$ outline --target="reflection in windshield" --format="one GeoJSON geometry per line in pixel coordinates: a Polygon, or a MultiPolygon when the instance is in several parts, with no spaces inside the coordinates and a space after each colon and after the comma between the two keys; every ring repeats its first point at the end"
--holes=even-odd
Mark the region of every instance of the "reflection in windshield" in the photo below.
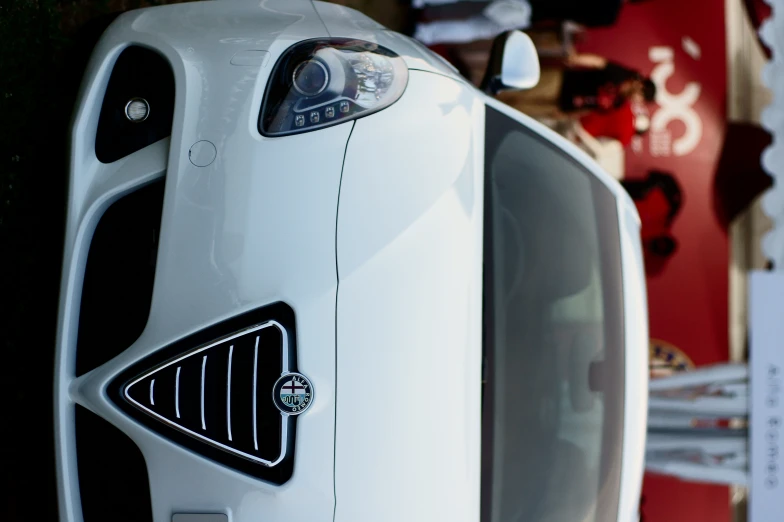
{"type": "Polygon", "coordinates": [[[483,522],[554,522],[615,520],[617,510],[620,467],[624,375],[619,238],[615,198],[605,186],[569,157],[509,118],[488,107],[486,139],[485,355],[487,370],[483,411],[483,522]]]}

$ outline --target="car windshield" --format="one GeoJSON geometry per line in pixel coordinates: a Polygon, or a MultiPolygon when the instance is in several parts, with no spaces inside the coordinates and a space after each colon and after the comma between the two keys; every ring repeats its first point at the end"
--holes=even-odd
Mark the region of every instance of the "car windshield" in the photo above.
{"type": "Polygon", "coordinates": [[[623,303],[619,231],[615,197],[607,187],[578,162],[519,123],[488,106],[486,120],[484,355],[482,478],[482,522],[587,522],[616,520],[620,481],[624,383],[623,303]]]}

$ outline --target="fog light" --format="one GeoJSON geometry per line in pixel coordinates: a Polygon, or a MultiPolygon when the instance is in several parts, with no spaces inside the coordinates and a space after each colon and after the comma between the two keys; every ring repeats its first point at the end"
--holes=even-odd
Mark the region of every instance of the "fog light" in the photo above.
{"type": "Polygon", "coordinates": [[[128,120],[135,123],[142,122],[148,118],[150,110],[149,104],[145,99],[139,98],[133,98],[125,105],[125,114],[128,120]]]}

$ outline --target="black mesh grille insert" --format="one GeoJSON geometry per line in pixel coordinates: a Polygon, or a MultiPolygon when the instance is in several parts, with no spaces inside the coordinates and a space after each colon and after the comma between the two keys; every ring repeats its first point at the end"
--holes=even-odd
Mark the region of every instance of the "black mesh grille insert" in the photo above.
{"type": "Polygon", "coordinates": [[[132,440],[108,422],[86,409],[76,405],[76,430],[78,474],[84,522],[104,522],[108,520],[115,522],[153,522],[149,482],[146,465],[142,453],[132,440]]]}
{"type": "Polygon", "coordinates": [[[163,206],[164,182],[162,178],[116,201],[104,214],[96,228],[88,255],[82,293],[76,357],[76,375],[81,375],[103,364],[129,347],[141,334],[147,322],[151,303],[160,224],[163,206]]]}

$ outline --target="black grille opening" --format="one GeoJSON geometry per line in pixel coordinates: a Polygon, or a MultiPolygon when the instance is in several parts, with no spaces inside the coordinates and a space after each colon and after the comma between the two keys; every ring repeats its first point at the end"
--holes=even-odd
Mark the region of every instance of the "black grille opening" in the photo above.
{"type": "Polygon", "coordinates": [[[161,178],[121,198],[109,207],[97,225],[88,255],[82,293],[76,355],[76,376],[82,375],[105,363],[129,347],[141,334],[147,322],[150,310],[164,193],[164,180],[161,178]]]}
{"type": "Polygon", "coordinates": [[[282,417],[273,402],[273,388],[283,369],[293,373],[297,372],[295,315],[293,310],[284,303],[276,303],[235,316],[181,339],[157,351],[126,369],[112,381],[107,390],[110,398],[125,412],[148,428],[204,457],[244,473],[274,484],[283,484],[291,478],[294,464],[296,416],[282,417]]]}
{"type": "Polygon", "coordinates": [[[282,331],[268,322],[256,326],[177,357],[151,369],[126,387],[124,395],[136,408],[162,422],[195,438],[251,460],[256,458],[273,463],[281,456],[282,417],[271,399],[273,387],[283,371],[283,356],[282,331]]]}
{"type": "Polygon", "coordinates": [[[149,482],[146,464],[141,451],[131,439],[105,420],[88,410],[77,405],[75,414],[76,426],[77,462],[81,500],[84,522],[103,522],[109,519],[113,522],[153,522],[149,482]]]}

